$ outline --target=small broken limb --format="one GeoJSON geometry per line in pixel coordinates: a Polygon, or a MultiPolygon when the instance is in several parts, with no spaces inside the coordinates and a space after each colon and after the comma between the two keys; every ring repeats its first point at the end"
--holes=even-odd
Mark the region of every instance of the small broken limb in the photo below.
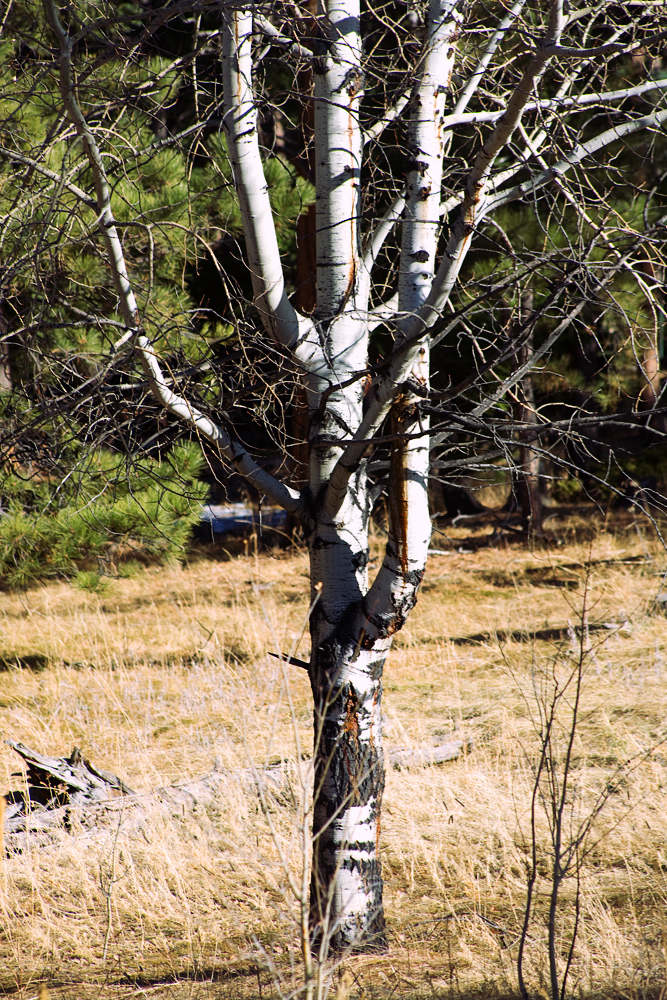
{"type": "Polygon", "coordinates": [[[297,657],[268,651],[268,655],[284,662],[298,667],[307,671],[310,669],[310,664],[307,662],[297,657]]]}

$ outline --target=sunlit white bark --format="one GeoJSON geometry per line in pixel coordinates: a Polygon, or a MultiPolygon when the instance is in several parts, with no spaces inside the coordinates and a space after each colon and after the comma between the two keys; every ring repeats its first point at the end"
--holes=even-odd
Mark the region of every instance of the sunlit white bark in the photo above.
{"type": "Polygon", "coordinates": [[[320,357],[319,347],[311,321],[299,315],[288,299],[274,222],[259,147],[255,101],[252,84],[253,70],[252,48],[253,30],[253,14],[251,9],[223,6],[223,75],[225,102],[225,124],[230,158],[239,197],[256,305],[266,329],[278,341],[294,351],[299,360],[308,365],[320,357]]]}
{"type": "Polygon", "coordinates": [[[549,62],[551,48],[558,43],[563,27],[562,0],[551,0],[547,33],[544,41],[537,49],[521,79],[511,96],[501,117],[479,152],[468,176],[461,209],[455,222],[429,296],[412,323],[407,325],[406,334],[413,337],[433,324],[445,307],[469,249],[474,231],[485,211],[489,178],[494,162],[511,138],[532,95],[549,62]]]}

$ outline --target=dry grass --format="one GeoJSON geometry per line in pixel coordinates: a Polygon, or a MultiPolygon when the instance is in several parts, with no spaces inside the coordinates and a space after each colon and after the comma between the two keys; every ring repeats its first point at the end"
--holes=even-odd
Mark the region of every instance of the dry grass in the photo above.
{"type": "MultiPolygon", "coordinates": [[[[257,799],[232,783],[214,810],[146,824],[140,833],[112,830],[81,838],[64,833],[53,847],[6,858],[0,874],[0,989],[27,1000],[48,980],[51,997],[276,997],[301,982],[295,905],[287,890],[284,862],[296,873],[303,862],[298,827],[295,732],[306,749],[310,746],[311,702],[306,674],[267,658],[266,650],[281,649],[306,657],[307,558],[302,553],[195,562],[185,568],[149,569],[98,596],[57,584],[0,599],[0,657],[42,654],[50,663],[42,672],[12,667],[0,675],[1,732],[49,754],[67,753],[73,745],[138,790],[209,771],[216,756],[229,768],[281,758],[292,775],[294,791],[263,812],[257,799]]],[[[532,553],[519,546],[431,557],[420,602],[396,644],[386,671],[387,745],[429,745],[457,728],[476,740],[467,757],[442,767],[389,773],[383,819],[386,904],[392,950],[385,956],[349,959],[351,998],[514,994],[517,941],[524,908],[532,761],[538,748],[534,729],[535,689],[562,641],[518,641],[512,630],[533,631],[578,622],[584,585],[590,590],[590,619],[620,626],[591,634],[581,721],[575,743],[573,815],[585,815],[602,788],[608,799],[581,871],[581,918],[571,984],[576,995],[659,996],[665,984],[667,865],[667,750],[661,745],[667,716],[666,666],[667,621],[653,609],[666,559],[654,542],[633,530],[578,543],[571,522],[562,545],[532,553]],[[625,774],[623,762],[655,746],[655,750],[625,774]],[[645,563],[619,561],[649,554],[645,563]]],[[[538,992],[546,986],[544,913],[549,881],[545,862],[538,880],[538,910],[527,945],[528,977],[538,992]]],[[[0,765],[4,788],[17,787],[17,759],[5,748],[0,765]]],[[[564,883],[560,927],[572,927],[575,883],[564,883]]],[[[543,853],[548,833],[542,819],[536,832],[543,853]]]]}

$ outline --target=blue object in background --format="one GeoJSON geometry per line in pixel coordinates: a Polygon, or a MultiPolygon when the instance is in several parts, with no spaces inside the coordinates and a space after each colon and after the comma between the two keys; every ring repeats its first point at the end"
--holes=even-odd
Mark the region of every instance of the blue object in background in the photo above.
{"type": "MultiPolygon", "coordinates": [[[[207,504],[202,507],[201,521],[209,524],[213,535],[242,534],[259,529],[260,524],[259,511],[245,503],[237,503],[227,505],[207,504]]],[[[261,521],[263,529],[285,529],[287,522],[287,513],[282,508],[262,506],[261,521]]]]}

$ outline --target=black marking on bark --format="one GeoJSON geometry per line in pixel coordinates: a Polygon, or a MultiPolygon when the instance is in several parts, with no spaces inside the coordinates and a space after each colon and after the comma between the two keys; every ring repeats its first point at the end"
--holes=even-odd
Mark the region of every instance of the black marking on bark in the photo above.
{"type": "Polygon", "coordinates": [[[369,553],[367,549],[363,549],[353,554],[351,559],[353,567],[358,571],[362,571],[367,565],[369,561],[369,553]]]}
{"type": "Polygon", "coordinates": [[[316,535],[311,544],[311,549],[318,550],[333,547],[337,542],[325,539],[320,535],[316,535]]]}
{"type": "Polygon", "coordinates": [[[429,165],[428,161],[424,161],[416,159],[408,162],[407,167],[408,172],[416,171],[423,176],[427,172],[429,165]]]}
{"type": "Polygon", "coordinates": [[[402,576],[405,583],[417,589],[421,584],[424,574],[424,569],[414,570],[409,571],[402,576]]]}
{"type": "Polygon", "coordinates": [[[342,914],[331,913],[334,921],[339,917],[339,925],[332,928],[331,950],[335,952],[376,951],[386,948],[386,935],[382,905],[382,881],[378,850],[381,804],[384,787],[384,762],[382,750],[369,723],[371,712],[379,710],[382,690],[379,680],[384,656],[379,656],[365,667],[376,682],[371,693],[357,691],[351,681],[339,685],[338,679],[344,666],[350,663],[359,644],[360,628],[359,602],[355,602],[343,616],[335,637],[315,650],[311,678],[315,700],[315,783],[316,793],[313,818],[314,851],[311,887],[311,924],[315,941],[321,934],[331,890],[342,868],[360,874],[367,903],[357,922],[351,926],[342,914]],[[336,821],[352,805],[368,807],[368,821],[375,833],[375,841],[360,841],[342,845],[334,839],[340,836],[340,823],[336,828],[336,821]],[[362,852],[366,857],[350,857],[349,850],[362,852]]]}
{"type": "Polygon", "coordinates": [[[383,668],[387,657],[383,655],[370,663],[369,667],[371,679],[378,680],[382,677],[383,668]]]}

